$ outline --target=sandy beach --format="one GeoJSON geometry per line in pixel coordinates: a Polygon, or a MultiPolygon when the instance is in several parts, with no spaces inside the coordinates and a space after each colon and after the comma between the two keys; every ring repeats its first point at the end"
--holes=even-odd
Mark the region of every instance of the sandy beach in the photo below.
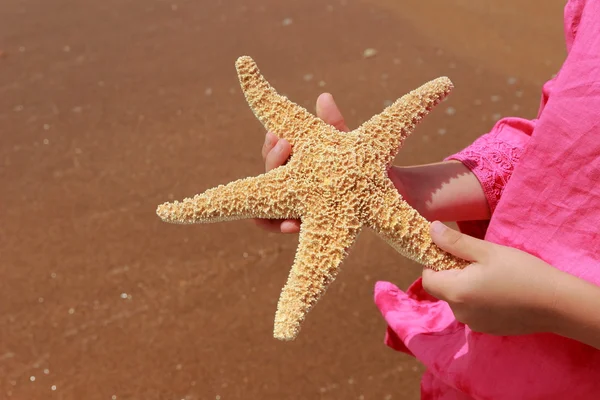
{"type": "Polygon", "coordinates": [[[542,84],[558,70],[565,54],[562,15],[563,1],[374,0],[290,1],[140,1],[15,0],[3,2],[0,18],[0,399],[174,400],[221,399],[418,399],[422,366],[409,356],[392,351],[383,344],[385,325],[371,297],[376,280],[388,280],[405,289],[420,273],[420,267],[404,258],[370,232],[363,233],[334,284],[309,316],[296,342],[279,342],[271,337],[276,303],[294,257],[298,237],[263,232],[248,221],[189,226],[163,224],[154,213],[158,203],[188,197],[222,183],[264,172],[260,152],[265,132],[248,107],[239,88],[234,63],[238,56],[251,55],[276,89],[313,112],[316,97],[326,90],[334,95],[351,129],[383,109],[388,103],[429,80],[444,74],[453,80],[456,90],[410,136],[396,163],[403,165],[438,161],[468,145],[503,116],[536,117],[542,84]],[[364,58],[365,49],[375,49],[375,56],[364,58]]]}

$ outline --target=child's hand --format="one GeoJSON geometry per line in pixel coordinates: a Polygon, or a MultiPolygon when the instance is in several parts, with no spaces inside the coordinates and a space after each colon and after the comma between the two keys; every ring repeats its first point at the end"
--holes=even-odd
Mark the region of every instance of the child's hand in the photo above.
{"type": "MultiPolygon", "coordinates": [[[[265,170],[269,171],[286,163],[291,151],[291,145],[284,139],[279,140],[273,133],[267,132],[262,150],[262,156],[265,163],[265,170]]],[[[316,105],[316,112],[317,116],[327,123],[334,126],[338,130],[347,132],[349,130],[340,111],[335,103],[331,94],[325,93],[318,97],[316,105]]],[[[255,219],[256,224],[261,227],[270,231],[286,233],[298,233],[300,229],[300,220],[295,220],[255,219]]]]}
{"type": "Polygon", "coordinates": [[[436,272],[426,267],[423,271],[423,288],[435,297],[448,302],[457,320],[466,324],[474,331],[500,335],[514,335],[552,331],[554,322],[555,296],[557,283],[561,278],[561,272],[543,261],[525,252],[474,238],[451,229],[437,221],[431,225],[431,234],[434,241],[438,246],[448,252],[474,263],[461,270],[452,270],[436,272]]]}

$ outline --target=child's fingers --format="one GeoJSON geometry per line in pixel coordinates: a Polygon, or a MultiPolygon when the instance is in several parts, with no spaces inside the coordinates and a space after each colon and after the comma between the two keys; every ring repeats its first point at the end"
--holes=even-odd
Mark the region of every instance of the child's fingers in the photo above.
{"type": "Polygon", "coordinates": [[[271,151],[278,141],[278,140],[277,136],[272,133],[273,132],[268,131],[265,136],[265,139],[261,152],[263,159],[263,161],[265,161],[268,154],[271,151]]]}
{"type": "Polygon", "coordinates": [[[270,232],[278,233],[281,231],[280,228],[281,220],[265,219],[255,219],[253,220],[257,226],[270,232]]]}
{"type": "Polygon", "coordinates": [[[287,233],[292,234],[300,232],[300,221],[296,220],[267,219],[254,219],[254,221],[257,226],[270,232],[279,233],[287,233]]]}
{"type": "Polygon", "coordinates": [[[276,142],[277,143],[271,150],[267,155],[265,161],[265,166],[267,172],[282,165],[287,161],[291,152],[291,145],[286,140],[282,139],[276,142]]]}
{"type": "Polygon", "coordinates": [[[330,93],[322,93],[318,98],[316,104],[316,110],[317,116],[327,123],[333,126],[340,131],[346,132],[350,130],[349,129],[345,122],[343,116],[330,93]]]}
{"type": "Polygon", "coordinates": [[[488,243],[447,227],[442,223],[438,221],[434,221],[431,225],[431,237],[435,244],[445,251],[451,254],[468,261],[485,261],[489,252],[488,243]]]}
{"type": "MultiPolygon", "coordinates": [[[[267,171],[284,164],[287,160],[291,151],[291,147],[287,141],[281,140],[274,134],[268,130],[265,136],[265,140],[261,152],[262,156],[265,161],[267,171]]],[[[316,105],[317,112],[317,116],[327,123],[333,126],[340,131],[349,131],[344,119],[331,94],[327,93],[323,93],[318,97],[316,105]]]]}
{"type": "MultiPolygon", "coordinates": [[[[271,132],[267,132],[261,153],[265,163],[265,170],[269,171],[282,165],[287,161],[291,152],[291,145],[285,140],[281,140],[271,132]]],[[[349,131],[342,115],[334,101],[332,95],[328,93],[323,93],[317,100],[317,115],[325,122],[332,125],[337,129],[341,131],[349,131]]],[[[286,233],[299,233],[301,222],[297,220],[254,219],[256,225],[268,231],[286,233]]]]}
{"type": "Polygon", "coordinates": [[[464,271],[458,270],[453,270],[435,271],[429,268],[424,268],[422,272],[422,285],[426,292],[438,299],[450,302],[454,302],[456,297],[454,293],[457,289],[457,279],[459,274],[464,271]]]}
{"type": "Polygon", "coordinates": [[[285,220],[281,223],[280,227],[280,231],[283,233],[299,233],[300,231],[300,221],[298,220],[285,220]]]}

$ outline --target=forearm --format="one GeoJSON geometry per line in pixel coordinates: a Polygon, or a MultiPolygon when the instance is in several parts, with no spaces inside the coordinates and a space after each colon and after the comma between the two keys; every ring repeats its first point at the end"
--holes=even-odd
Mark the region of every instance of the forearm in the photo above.
{"type": "Polygon", "coordinates": [[[558,271],[554,283],[552,306],[553,323],[550,328],[553,333],[579,341],[600,350],[600,287],[574,276],[558,271]]]}
{"type": "Polygon", "coordinates": [[[409,203],[428,220],[453,221],[482,220],[490,219],[490,210],[482,188],[476,176],[459,161],[447,161],[439,163],[404,167],[393,167],[390,176],[401,193],[409,203]]]}

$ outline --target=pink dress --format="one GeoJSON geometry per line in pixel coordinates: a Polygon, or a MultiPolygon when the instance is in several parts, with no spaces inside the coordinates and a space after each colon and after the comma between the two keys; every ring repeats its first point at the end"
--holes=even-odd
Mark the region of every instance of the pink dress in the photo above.
{"type": "MultiPolygon", "coordinates": [[[[540,109],[536,119],[507,118],[499,121],[492,129],[467,148],[450,158],[460,160],[474,172],[481,182],[493,213],[490,221],[458,223],[463,232],[497,243],[524,250],[569,273],[600,286],[600,0],[569,0],[565,8],[565,32],[568,56],[557,76],[544,85],[540,109]]],[[[389,282],[377,282],[374,299],[388,325],[385,343],[393,349],[413,355],[427,367],[421,385],[422,399],[520,399],[600,399],[600,351],[575,341],[549,334],[502,337],[473,332],[466,326],[456,321],[447,303],[432,298],[423,289],[419,278],[405,293],[389,282]]]]}

